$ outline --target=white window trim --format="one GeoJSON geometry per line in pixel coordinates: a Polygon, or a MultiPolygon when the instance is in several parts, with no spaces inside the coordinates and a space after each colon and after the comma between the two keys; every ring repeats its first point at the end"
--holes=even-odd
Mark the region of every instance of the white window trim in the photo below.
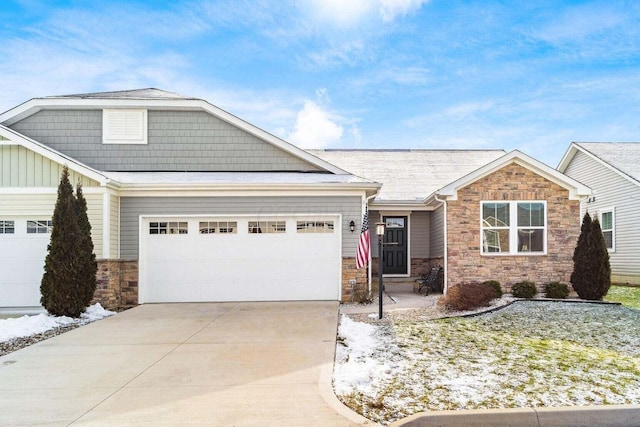
{"type": "Polygon", "coordinates": [[[608,208],[601,209],[598,214],[598,218],[601,228],[601,230],[604,234],[604,229],[602,229],[602,223],[603,225],[602,216],[605,213],[612,213],[612,229],[611,227],[612,235],[612,248],[607,248],[608,252],[615,252],[616,244],[616,222],[615,207],[608,208]]]}
{"type": "Polygon", "coordinates": [[[479,243],[479,249],[481,256],[487,256],[491,257],[496,256],[543,256],[547,255],[548,227],[547,223],[548,219],[547,202],[544,200],[480,200],[479,224],[480,228],[479,243]],[[507,203],[510,205],[509,212],[509,252],[483,252],[483,228],[483,203],[507,203]],[[543,252],[517,252],[518,242],[517,207],[518,203],[542,203],[544,207],[544,227],[532,227],[535,228],[541,228],[544,230],[543,237],[543,252]]]}
{"type": "Polygon", "coordinates": [[[103,144],[139,144],[146,145],[148,142],[148,124],[147,109],[103,109],[103,144]],[[123,134],[114,135],[111,124],[112,117],[118,114],[131,116],[135,114],[140,116],[135,120],[139,120],[139,126],[135,133],[136,134],[127,134],[125,129],[123,134]]]}

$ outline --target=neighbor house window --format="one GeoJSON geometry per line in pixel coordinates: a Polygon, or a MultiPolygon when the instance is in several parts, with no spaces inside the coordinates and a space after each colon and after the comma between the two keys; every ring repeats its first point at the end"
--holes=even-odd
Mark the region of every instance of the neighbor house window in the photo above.
{"type": "Polygon", "coordinates": [[[225,221],[201,221],[199,224],[199,234],[237,234],[237,222],[225,221]]]}
{"type": "Polygon", "coordinates": [[[149,227],[149,234],[155,235],[156,234],[188,234],[188,222],[150,222],[149,227]]]}
{"type": "Polygon", "coordinates": [[[606,245],[607,249],[614,251],[615,249],[615,231],[614,233],[615,228],[614,209],[609,209],[601,211],[600,216],[600,220],[601,228],[606,245]]]}
{"type": "Polygon", "coordinates": [[[52,229],[52,220],[27,220],[27,234],[43,234],[50,233],[52,229]]]}
{"type": "Polygon", "coordinates": [[[297,221],[297,233],[333,233],[334,229],[334,221],[297,221]]]}
{"type": "Polygon", "coordinates": [[[147,110],[141,109],[105,109],[103,112],[103,144],[147,144],[147,135],[148,131],[147,118],[147,110]]]}
{"type": "Polygon", "coordinates": [[[286,221],[250,221],[248,224],[248,232],[252,234],[256,234],[267,233],[271,234],[284,233],[286,232],[286,221]]]}
{"type": "Polygon", "coordinates": [[[14,221],[5,220],[1,220],[3,221],[0,221],[0,234],[14,234],[15,228],[14,221]]]}
{"type": "Polygon", "coordinates": [[[481,207],[482,214],[481,231],[482,245],[481,249],[483,254],[538,254],[545,253],[546,231],[546,203],[541,201],[511,202],[499,201],[494,202],[482,202],[481,207]]]}

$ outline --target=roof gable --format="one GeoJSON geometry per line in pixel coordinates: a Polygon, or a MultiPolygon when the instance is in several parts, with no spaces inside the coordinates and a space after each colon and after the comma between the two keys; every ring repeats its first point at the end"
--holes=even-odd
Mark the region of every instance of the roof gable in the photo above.
{"type": "Polygon", "coordinates": [[[197,111],[203,111],[245,132],[274,147],[307,163],[320,170],[336,174],[346,174],[344,170],[301,149],[241,119],[201,99],[191,98],[152,88],[135,90],[59,96],[32,99],[5,112],[0,115],[0,122],[6,126],[10,126],[40,111],[48,109],[84,110],[91,109],[120,108],[142,108],[150,110],[197,111]]]}
{"type": "Polygon", "coordinates": [[[557,168],[560,172],[565,172],[578,152],[582,152],[590,158],[606,167],[627,180],[637,185],[640,185],[640,143],[636,142],[607,143],[581,142],[579,143],[573,142],[570,146],[560,162],[557,168]]]}
{"type": "Polygon", "coordinates": [[[585,196],[591,194],[591,189],[571,178],[535,159],[517,150],[513,150],[507,154],[462,177],[440,189],[434,194],[434,198],[441,197],[445,197],[449,200],[457,200],[457,191],[462,188],[480,179],[485,177],[510,164],[514,163],[528,169],[552,182],[561,186],[569,191],[569,198],[573,200],[579,200],[585,196]]]}

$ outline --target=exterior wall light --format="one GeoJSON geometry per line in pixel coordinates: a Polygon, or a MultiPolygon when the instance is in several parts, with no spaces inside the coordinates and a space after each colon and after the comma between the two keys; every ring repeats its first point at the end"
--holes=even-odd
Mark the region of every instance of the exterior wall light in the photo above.
{"type": "Polygon", "coordinates": [[[352,220],[351,219],[349,226],[350,231],[353,232],[354,232],[355,228],[355,222],[352,220]]]}

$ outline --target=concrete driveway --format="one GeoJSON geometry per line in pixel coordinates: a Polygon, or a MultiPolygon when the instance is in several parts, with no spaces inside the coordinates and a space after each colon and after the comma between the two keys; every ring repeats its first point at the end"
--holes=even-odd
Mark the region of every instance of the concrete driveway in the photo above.
{"type": "Polygon", "coordinates": [[[80,328],[0,358],[0,425],[52,425],[56,426],[115,425],[222,425],[226,426],[275,425],[308,426],[347,426],[372,424],[341,404],[332,392],[331,383],[338,313],[338,302],[284,302],[280,303],[230,303],[154,304],[144,305],[80,328]]]}

